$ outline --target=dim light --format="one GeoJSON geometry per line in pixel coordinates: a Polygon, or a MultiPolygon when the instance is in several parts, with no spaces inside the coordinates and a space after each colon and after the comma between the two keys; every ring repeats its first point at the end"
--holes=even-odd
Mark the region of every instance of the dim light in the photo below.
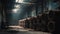
{"type": "Polygon", "coordinates": [[[23,0],[16,0],[17,3],[23,3],[23,0]]]}
{"type": "Polygon", "coordinates": [[[12,9],[13,13],[17,13],[18,9],[13,9],[13,11],[12,9]]]}

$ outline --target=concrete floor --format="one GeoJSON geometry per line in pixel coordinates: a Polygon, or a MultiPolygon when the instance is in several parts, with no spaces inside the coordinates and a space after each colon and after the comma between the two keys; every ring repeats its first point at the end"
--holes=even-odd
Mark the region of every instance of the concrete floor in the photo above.
{"type": "Polygon", "coordinates": [[[26,31],[22,32],[23,31],[19,32],[16,32],[12,31],[14,32],[10,31],[12,32],[0,32],[0,34],[51,34],[51,33],[39,32],[24,32],[26,31]]]}
{"type": "Polygon", "coordinates": [[[12,29],[9,29],[5,30],[7,29],[0,31],[0,34],[52,34],[50,33],[38,31],[31,31],[27,29],[21,28],[16,28],[16,27],[12,29]]]}
{"type": "Polygon", "coordinates": [[[50,34],[52,33],[43,32],[31,31],[19,31],[13,30],[9,30],[7,31],[0,31],[0,34],[50,34]]]}

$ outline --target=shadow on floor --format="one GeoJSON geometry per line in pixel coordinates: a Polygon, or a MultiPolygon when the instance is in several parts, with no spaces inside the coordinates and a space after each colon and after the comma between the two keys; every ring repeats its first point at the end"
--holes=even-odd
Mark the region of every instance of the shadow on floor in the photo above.
{"type": "Polygon", "coordinates": [[[23,31],[19,32],[21,31],[10,30],[11,31],[6,31],[0,32],[0,34],[31,34],[27,32],[21,32],[23,31]]]}

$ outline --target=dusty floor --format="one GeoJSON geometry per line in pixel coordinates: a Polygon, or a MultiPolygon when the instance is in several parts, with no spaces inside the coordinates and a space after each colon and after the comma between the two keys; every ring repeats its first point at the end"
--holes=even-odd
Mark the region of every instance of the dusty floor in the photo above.
{"type": "Polygon", "coordinates": [[[30,31],[19,31],[12,30],[8,31],[3,31],[5,32],[1,31],[0,34],[50,34],[52,33],[42,32],[30,31]]]}
{"type": "Polygon", "coordinates": [[[50,34],[50,33],[38,32],[0,32],[0,34],[50,34]]]}
{"type": "Polygon", "coordinates": [[[18,28],[13,29],[15,28],[11,29],[7,29],[6,31],[6,29],[1,31],[0,29],[0,34],[52,34],[50,33],[38,31],[30,31],[26,29],[22,28],[16,29],[18,28]]]}

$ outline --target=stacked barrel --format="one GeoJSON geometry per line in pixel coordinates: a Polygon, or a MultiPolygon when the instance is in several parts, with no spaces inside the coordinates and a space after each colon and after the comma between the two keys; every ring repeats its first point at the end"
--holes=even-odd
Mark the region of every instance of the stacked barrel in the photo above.
{"type": "Polygon", "coordinates": [[[33,29],[34,31],[54,32],[54,31],[57,31],[57,29],[60,28],[58,26],[60,24],[59,22],[60,22],[59,20],[60,15],[59,16],[60,12],[59,11],[51,11],[47,15],[46,13],[40,14],[37,16],[29,18],[29,19],[27,18],[24,20],[25,22],[24,22],[24,28],[33,29]],[[57,20],[56,19],[57,19],[57,20]],[[57,26],[57,27],[56,27],[57,26]],[[56,29],[57,28],[57,29],[56,29]]]}

